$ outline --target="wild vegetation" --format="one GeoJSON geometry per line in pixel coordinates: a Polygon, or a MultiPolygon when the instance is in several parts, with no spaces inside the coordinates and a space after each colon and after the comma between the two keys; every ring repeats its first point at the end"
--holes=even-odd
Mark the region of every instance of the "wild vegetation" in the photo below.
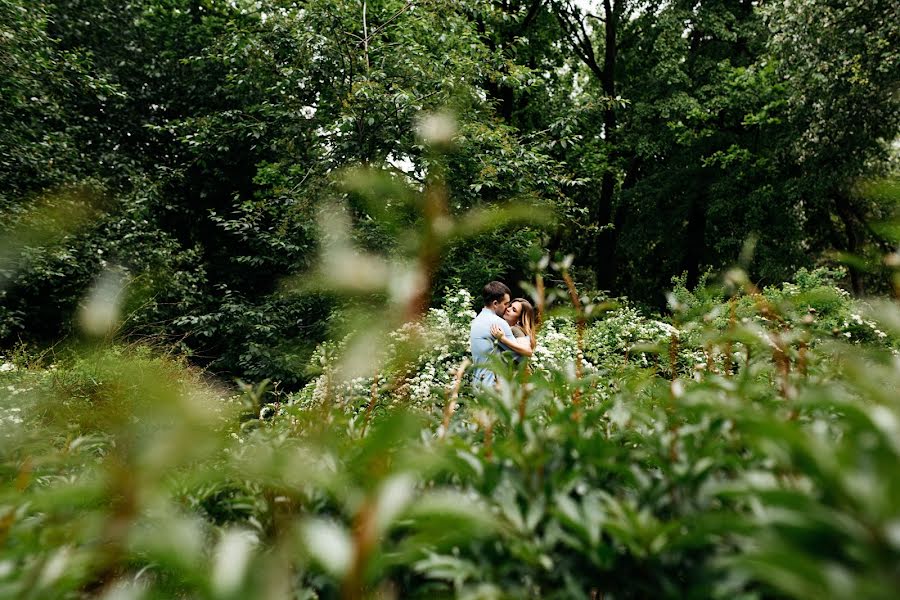
{"type": "Polygon", "coordinates": [[[900,587],[900,307],[900,244],[895,142],[900,124],[900,8],[885,0],[796,0],[775,5],[750,2],[285,0],[0,0],[0,598],[895,598],[900,587]],[[469,327],[483,283],[500,278],[534,300],[540,316],[535,355],[522,367],[497,360],[498,388],[476,391],[469,383],[469,327]]]}
{"type": "MultiPolygon", "coordinates": [[[[891,217],[892,204],[861,188],[862,182],[892,173],[891,144],[898,130],[899,17],[896,2],[808,0],[762,6],[750,1],[658,2],[484,1],[186,0],[1,0],[3,97],[0,106],[0,227],[14,243],[6,245],[0,303],[0,340],[51,344],[73,329],[74,310],[100,272],[120,268],[129,277],[129,317],[120,334],[175,343],[214,372],[258,380],[269,377],[295,387],[307,381],[300,371],[316,344],[327,338],[335,300],[312,293],[284,295],[278,281],[313,267],[322,235],[315,221],[320,208],[337,197],[347,198],[356,241],[372,251],[406,251],[372,206],[341,188],[341,171],[363,164],[420,187],[434,173],[435,159],[415,133],[421,114],[450,111],[458,125],[442,167],[452,215],[511,203],[540,202],[552,210],[559,228],[520,222],[449,241],[433,281],[438,294],[456,280],[472,291],[489,279],[528,280],[532,248],[554,255],[576,254],[573,275],[578,284],[661,311],[672,276],[686,273],[689,286],[734,264],[748,238],[757,240],[748,276],[760,285],[776,285],[834,252],[876,259],[893,250],[894,236],[875,224],[891,217]],[[38,204],[67,224],[53,242],[21,238],[49,216],[33,212],[38,204]]],[[[855,293],[887,291],[883,274],[852,263],[847,284],[855,293]]]]}
{"type": "Polygon", "coordinates": [[[898,586],[897,485],[900,367],[900,312],[894,304],[857,303],[833,283],[836,272],[799,272],[796,282],[762,292],[735,287],[729,299],[676,287],[672,320],[648,320],[626,305],[603,305],[578,336],[578,321],[560,314],[545,319],[532,372],[506,369],[499,390],[474,395],[458,378],[466,360],[471,298],[465,290],[448,293],[446,305],[393,333],[375,377],[340,379],[338,344],[322,346],[313,358],[322,373],[298,393],[284,393],[263,382],[229,395],[180,362],[137,347],[104,347],[81,352],[56,364],[4,362],[4,558],[1,589],[7,597],[113,596],[118,597],[646,597],[892,597],[898,586]]]}

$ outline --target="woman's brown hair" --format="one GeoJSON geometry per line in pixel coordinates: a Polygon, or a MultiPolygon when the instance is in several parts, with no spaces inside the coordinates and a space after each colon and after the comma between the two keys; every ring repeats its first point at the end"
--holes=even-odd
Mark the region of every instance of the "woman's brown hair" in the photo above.
{"type": "Polygon", "coordinates": [[[531,303],[527,300],[523,298],[515,298],[510,303],[520,302],[522,308],[520,312],[519,318],[522,330],[529,338],[532,351],[536,346],[536,337],[535,333],[536,329],[535,311],[531,303]]]}

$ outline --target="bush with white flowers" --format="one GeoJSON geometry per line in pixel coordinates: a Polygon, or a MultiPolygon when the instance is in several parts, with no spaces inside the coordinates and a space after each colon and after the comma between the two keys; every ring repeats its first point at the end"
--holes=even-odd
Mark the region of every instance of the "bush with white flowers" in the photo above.
{"type": "MultiPolygon", "coordinates": [[[[374,392],[382,405],[379,390],[389,385],[391,393],[384,393],[384,399],[392,403],[432,410],[442,407],[452,386],[459,366],[470,355],[469,332],[471,321],[476,315],[473,296],[466,290],[462,289],[447,295],[443,307],[430,309],[422,322],[406,324],[389,334],[385,355],[387,366],[392,364],[398,350],[414,338],[421,341],[421,351],[403,373],[382,370],[374,392]]],[[[598,373],[603,365],[617,364],[638,344],[663,344],[679,334],[677,328],[666,322],[645,317],[634,307],[624,303],[585,327],[581,365],[584,373],[598,373]]],[[[346,342],[322,344],[313,356],[314,366],[321,367],[323,372],[291,399],[292,403],[308,406],[322,403],[327,398],[358,413],[365,411],[372,400],[374,377],[364,377],[342,380],[337,370],[336,358],[346,342]]],[[[551,316],[539,325],[536,345],[531,362],[532,370],[548,375],[555,371],[572,372],[579,353],[576,326],[571,317],[551,316]]],[[[647,358],[641,352],[631,358],[639,364],[647,365],[647,358]]]]}
{"type": "MultiPolygon", "coordinates": [[[[897,347],[899,343],[859,313],[865,309],[834,282],[843,273],[838,270],[818,269],[798,272],[796,282],[768,288],[760,296],[746,295],[739,297],[732,308],[721,294],[705,302],[677,280],[674,294],[683,309],[701,311],[702,328],[693,321],[683,328],[671,320],[649,317],[623,298],[613,308],[585,325],[580,357],[577,325],[571,316],[550,315],[538,327],[537,343],[530,363],[534,372],[549,375],[554,372],[572,373],[579,357],[583,374],[596,374],[600,379],[614,377],[623,367],[652,368],[667,374],[696,377],[698,371],[724,372],[746,357],[745,347],[735,344],[729,350],[721,343],[709,343],[710,331],[724,332],[737,325],[755,331],[761,342],[771,346],[773,334],[777,335],[783,319],[788,319],[798,331],[806,327],[818,334],[815,339],[833,337],[897,347]],[[783,316],[770,318],[759,312],[763,302],[777,308],[783,316]]],[[[465,288],[446,295],[443,307],[430,309],[422,322],[408,323],[389,334],[385,354],[386,367],[380,371],[378,385],[371,376],[342,380],[335,363],[347,340],[320,345],[311,362],[323,373],[290,399],[292,403],[307,406],[320,404],[327,398],[358,414],[370,409],[370,403],[378,407],[401,405],[435,411],[443,407],[460,364],[470,355],[469,328],[475,313],[475,299],[465,288]],[[400,348],[406,348],[412,340],[419,340],[419,354],[405,364],[402,372],[392,368],[400,348]]]]}
{"type": "Polygon", "coordinates": [[[469,352],[469,326],[476,314],[473,308],[473,298],[465,289],[448,295],[443,307],[430,309],[422,322],[407,323],[389,334],[383,357],[385,367],[379,371],[377,385],[374,377],[358,377],[346,380],[341,377],[337,359],[348,340],[323,344],[313,354],[312,365],[323,372],[291,399],[292,403],[306,406],[319,404],[326,400],[346,405],[353,412],[365,411],[373,394],[391,403],[402,402],[427,409],[432,407],[434,399],[441,403],[454,380],[455,373],[469,352]],[[405,363],[403,372],[399,372],[396,366],[399,353],[415,340],[422,350],[409,365],[405,363]],[[380,394],[381,390],[388,388],[390,393],[380,394]]]}

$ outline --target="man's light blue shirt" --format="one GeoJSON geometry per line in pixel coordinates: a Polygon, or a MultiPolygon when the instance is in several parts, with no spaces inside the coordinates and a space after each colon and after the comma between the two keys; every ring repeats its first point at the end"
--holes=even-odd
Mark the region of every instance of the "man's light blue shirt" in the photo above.
{"type": "Polygon", "coordinates": [[[507,322],[490,309],[485,307],[471,323],[470,336],[470,342],[474,368],[473,373],[473,380],[476,385],[483,385],[492,386],[496,380],[495,374],[490,370],[489,365],[492,356],[498,356],[502,350],[509,350],[505,345],[499,343],[499,348],[495,345],[494,338],[491,334],[491,328],[494,324],[498,325],[509,339],[513,339],[513,334],[507,322]]]}

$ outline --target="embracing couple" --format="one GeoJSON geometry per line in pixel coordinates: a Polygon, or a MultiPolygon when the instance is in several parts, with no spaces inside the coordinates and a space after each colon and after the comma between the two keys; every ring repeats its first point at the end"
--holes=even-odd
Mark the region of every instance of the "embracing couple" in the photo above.
{"type": "Polygon", "coordinates": [[[471,324],[470,341],[474,367],[473,374],[473,385],[491,387],[496,383],[496,375],[491,369],[491,358],[508,351],[516,362],[532,355],[536,344],[534,308],[525,298],[510,299],[510,290],[504,283],[493,281],[485,285],[482,293],[483,307],[471,324]]]}

